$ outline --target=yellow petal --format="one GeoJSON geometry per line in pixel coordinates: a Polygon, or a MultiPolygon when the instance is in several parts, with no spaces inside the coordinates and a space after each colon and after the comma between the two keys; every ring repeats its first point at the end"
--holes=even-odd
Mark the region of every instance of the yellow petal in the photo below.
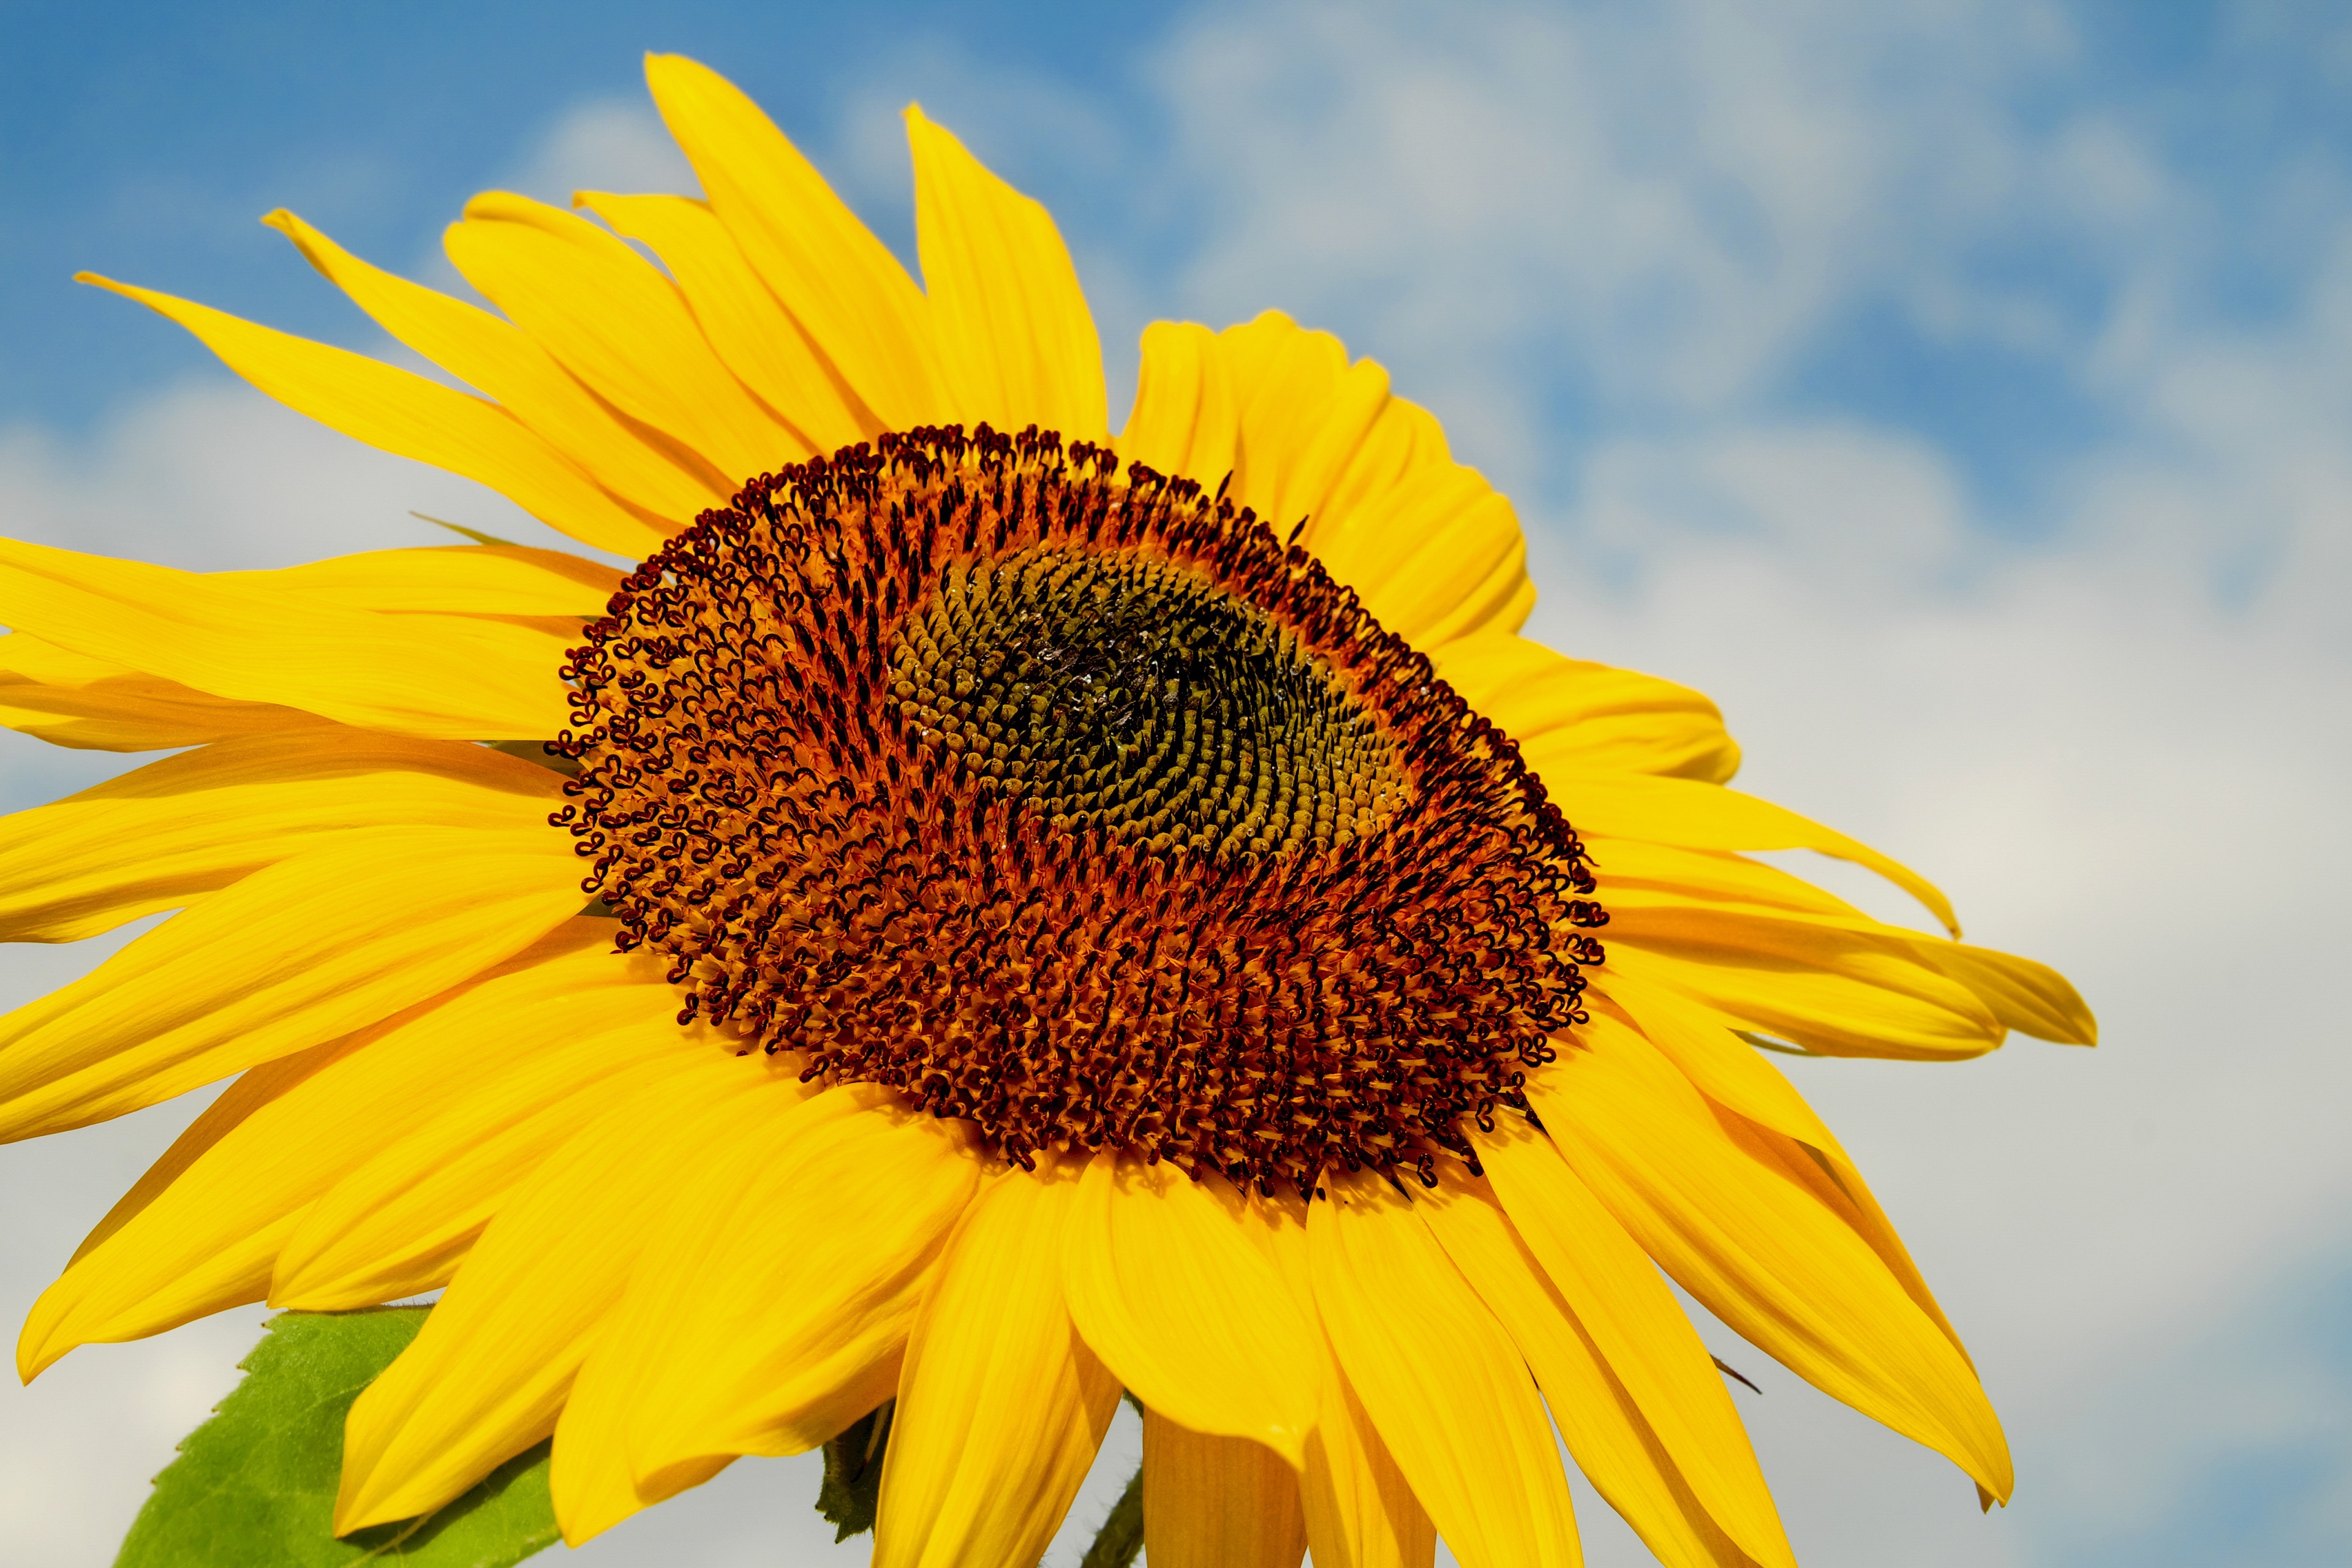
{"type": "Polygon", "coordinates": [[[906,1354],[880,1491],[872,1562],[878,1568],[1033,1568],[1060,1525],[1099,1447],[1118,1401],[1119,1385],[1076,1335],[1064,1305],[1060,1267],[1065,1223],[1078,1187],[1074,1173],[1057,1175],[1043,1166],[1037,1174],[1010,1171],[989,1183],[950,1239],[936,1281],[917,1316],[906,1354]]]}
{"type": "MultiPolygon", "coordinates": [[[[1570,1423],[1593,1422],[1581,1439],[1600,1452],[1599,1468],[1615,1471],[1653,1529],[1677,1539],[1693,1533],[1676,1494],[1687,1490],[1700,1510],[1759,1563],[1788,1563],[1790,1550],[1748,1439],[1706,1347],[1651,1260],[1544,1138],[1516,1119],[1505,1116],[1475,1141],[1512,1231],[1575,1320],[1575,1342],[1555,1335],[1559,1388],[1545,1382],[1554,1413],[1587,1472],[1602,1483],[1570,1423]],[[1591,1388],[1594,1376],[1574,1363],[1585,1342],[1639,1418],[1642,1440],[1628,1446],[1628,1426],[1611,1414],[1618,1400],[1577,1402],[1570,1391],[1580,1380],[1591,1388]],[[1643,1471],[1649,1444],[1655,1444],[1660,1459],[1643,1471]]],[[[1465,1247],[1484,1237],[1498,1288],[1525,1288],[1510,1273],[1486,1215],[1463,1203],[1428,1206],[1450,1247],[1465,1247]]],[[[1489,1296],[1499,1315],[1517,1328],[1524,1321],[1489,1296]]],[[[1545,1362],[1529,1347],[1539,1382],[1547,1377],[1545,1362]]],[[[1643,1529],[1627,1504],[1612,1494],[1611,1501],[1643,1529]]]]}
{"type": "Polygon", "coordinates": [[[1201,1434],[1251,1438],[1299,1466],[1307,1434],[1316,1419],[1318,1332],[1251,1236],[1245,1199],[1219,1176],[1196,1184],[1171,1163],[1150,1164],[1107,1149],[1087,1163],[1066,1237],[1063,1264],[1069,1310],[1087,1343],[1145,1405],[1201,1434]]]}
{"type": "Polygon", "coordinates": [[[357,726],[445,739],[499,739],[554,734],[569,721],[566,690],[557,674],[578,635],[470,616],[373,614],[311,603],[279,574],[239,574],[235,580],[0,539],[0,617],[26,633],[90,657],[124,664],[217,696],[296,707],[357,726]]]}
{"type": "Polygon", "coordinates": [[[1069,440],[1104,441],[1108,436],[1100,343],[1068,252],[1049,213],[982,166],[952,134],[909,105],[905,114],[914,166],[918,244],[942,372],[961,423],[987,422],[1002,432],[1016,433],[1033,423],[1069,440]]]}
{"type": "Polygon", "coordinates": [[[751,100],[709,68],[678,56],[649,55],[645,64],[648,85],[665,122],[695,168],[708,199],[751,263],[880,428],[901,429],[948,418],[927,302],[900,265],[751,100]]]}
{"type": "Polygon", "coordinates": [[[485,483],[570,538],[635,559],[657,550],[665,535],[597,484],[550,443],[501,408],[420,376],[349,352],[273,331],[201,305],[84,272],[76,278],[146,304],[192,331],[235,371],[269,396],[362,443],[485,483]]]}
{"type": "Polygon", "coordinates": [[[583,1372],[562,1422],[567,1466],[587,1472],[613,1468],[614,1504],[592,1510],[584,1489],[565,1518],[575,1542],[623,1518],[615,1504],[649,1505],[705,1479],[740,1454],[796,1454],[816,1447],[895,1394],[908,1333],[947,1236],[974,1194],[982,1159],[963,1125],[907,1110],[894,1090],[848,1084],[819,1095],[713,1165],[732,1179],[698,1178],[682,1186],[596,1353],[583,1372]]]}
{"type": "Polygon", "coordinates": [[[312,602],[352,610],[536,618],[602,616],[623,575],[614,568],[563,552],[517,546],[467,544],[363,552],[271,571],[215,574],[211,580],[265,592],[295,591],[312,602]]]}
{"type": "Polygon", "coordinates": [[[1327,1201],[1311,1205],[1308,1232],[1316,1295],[1327,1331],[1351,1385],[1417,1496],[1460,1561],[1470,1563],[1576,1563],[1581,1562],[1568,1489],[1550,1428],[1517,1348],[1446,1257],[1405,1198],[1371,1175],[1326,1173],[1327,1201]]]}
{"type": "Polygon", "coordinates": [[[263,222],[287,235],[318,270],[339,287],[394,338],[494,400],[606,489],[656,516],[685,522],[705,508],[724,504],[730,490],[715,487],[707,472],[696,465],[682,466],[622,422],[525,331],[472,305],[379,269],[352,256],[295,216],[281,209],[265,216],[263,222]]]}
{"type": "Polygon", "coordinates": [[[415,1342],[362,1394],[347,1417],[335,1528],[339,1533],[431,1510],[462,1492],[496,1465],[551,1434],[575,1374],[619,1298],[646,1241],[676,1194],[678,1175],[768,1124],[800,1098],[791,1076],[769,1058],[714,1055],[582,1131],[527,1180],[481,1237],[415,1342]]]}
{"type": "Polygon", "coordinates": [[[562,836],[542,827],[531,833],[453,828],[362,829],[257,871],[135,941],[82,979],[0,1018],[0,1139],[15,1140],[102,1121],[368,1025],[461,982],[521,950],[578,909],[577,865],[562,836]]]}
{"type": "Polygon", "coordinates": [[[1154,321],[1141,335],[1138,393],[1128,423],[1114,444],[1124,462],[1139,462],[1166,476],[1192,479],[1213,493],[1226,482],[1234,469],[1238,419],[1224,357],[1216,352],[1214,333],[1196,323],[1154,321]]]}
{"type": "Polygon", "coordinates": [[[361,1031],[248,1072],[206,1112],[91,1234],[67,1271],[38,1301],[19,1341],[19,1368],[27,1378],[79,1343],[137,1338],[264,1295],[280,1244],[308,1205],[381,1146],[425,1122],[471,1085],[486,1033],[517,1042],[519,1023],[561,1031],[609,994],[606,977],[645,977],[646,963],[626,963],[608,954],[612,921],[570,921],[499,970],[361,1031]]]}
{"type": "Polygon", "coordinates": [[[1325,1352],[1326,1391],[1321,1417],[1309,1438],[1301,1490],[1306,1528],[1316,1568],[1432,1568],[1436,1542],[1436,1530],[1327,1347],[1325,1352]]]}
{"type": "Polygon", "coordinates": [[[1543,738],[1522,745],[1524,760],[1543,778],[1551,795],[1575,827],[1587,835],[1697,849],[1742,850],[1807,848],[1868,868],[1914,895],[1957,937],[1960,930],[1948,900],[1931,883],[1894,860],[1843,835],[1760,799],[1694,779],[1596,773],[1577,770],[1558,738],[1543,738]]]}
{"type": "Polygon", "coordinates": [[[583,1037],[544,1042],[525,1032],[496,1040],[501,1057],[517,1058],[501,1071],[491,1071],[429,1122],[394,1141],[327,1190],[302,1215],[281,1247],[272,1272],[270,1304],[301,1310],[341,1310],[421,1293],[445,1285],[479,1234],[525,1179],[570,1139],[616,1106],[638,1100],[714,1052],[730,1055],[731,1042],[676,1024],[676,993],[666,984],[604,988],[607,1000],[583,1037]]]}
{"type": "Polygon", "coordinates": [[[1718,1114],[1646,1041],[1604,1013],[1596,1013],[1559,1060],[1529,1077],[1528,1090],[1558,1149],[1613,1216],[1681,1285],[1725,1322],[1823,1391],[1948,1456],[1997,1497],[2006,1497],[2012,1474],[2000,1425],[1965,1358],[1865,1242],[1772,1159],[1746,1122],[1718,1114]]]}
{"type": "Polygon", "coordinates": [[[703,200],[674,195],[624,195],[583,191],[574,201],[605,219],[617,232],[650,246],[677,281],[707,340],[737,377],[772,410],[824,454],[880,433],[864,408],[836,380],[823,357],[767,288],[724,225],[703,200]]]}
{"type": "Polygon", "coordinates": [[[1244,1438],[1192,1432],[1147,1405],[1144,1421],[1142,1497],[1146,1554],[1155,1568],[1297,1568],[1307,1546],[1298,1479],[1291,1466],[1269,1448],[1244,1438]]]}
{"type": "Polygon", "coordinates": [[[1912,951],[1969,989],[2006,1027],[2055,1043],[2091,1046],[2097,1044],[2097,1024],[2090,1008],[2070,982],[2048,966],[2021,956],[1928,937],[1913,940],[1912,951]]]}
{"type": "Polygon", "coordinates": [[[2003,1036],[1999,1023],[1972,993],[1924,964],[1864,937],[1758,923],[1705,922],[1686,913],[1671,921],[1631,916],[1622,921],[1612,906],[1607,965],[1612,972],[1671,987],[1742,1020],[1751,1030],[1788,1039],[1817,1054],[1930,1060],[1966,1059],[1997,1047],[2003,1036]]]}
{"type": "Polygon", "coordinates": [[[154,911],[190,904],[252,872],[350,830],[400,826],[515,828],[543,821],[559,795],[557,774],[483,748],[325,727],[233,741],[165,759],[57,802],[0,820],[0,941],[75,941],[154,911]]]}
{"type": "Polygon", "coordinates": [[[809,456],[814,448],[760,404],[716,355],[675,284],[614,235],[569,212],[508,193],[489,191],[470,200],[462,221],[445,231],[444,248],[462,274],[585,384],[630,416],[670,437],[711,467],[727,494],[747,479],[809,456]]]}
{"type": "Polygon", "coordinates": [[[76,653],[17,631],[0,638],[0,724],[51,743],[81,749],[138,751],[199,745],[240,736],[322,725],[329,721],[292,708],[221,699],[117,663],[76,653]]]}
{"type": "Polygon", "coordinates": [[[1546,755],[1579,772],[1633,772],[1726,783],[1737,770],[1740,754],[1715,703],[1695,690],[1656,678],[1561,656],[1513,633],[1491,631],[1429,649],[1437,672],[1471,707],[1522,743],[1546,739],[1546,755]]]}

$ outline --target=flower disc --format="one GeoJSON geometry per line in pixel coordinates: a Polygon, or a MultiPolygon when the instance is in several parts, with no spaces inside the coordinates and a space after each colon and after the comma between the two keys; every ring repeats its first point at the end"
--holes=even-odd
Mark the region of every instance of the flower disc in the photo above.
{"type": "Polygon", "coordinates": [[[1322,1170],[1412,1166],[1432,1182],[1436,1146],[1474,1158],[1456,1123],[1524,1103],[1524,1070],[1551,1058],[1547,1036],[1580,1019],[1580,965],[1599,962],[1600,910],[1580,844],[1509,742],[1299,550],[1287,550],[1249,510],[1091,447],[979,428],[916,429],[757,479],[641,565],[572,657],[574,726],[557,744],[582,765],[562,814],[595,868],[585,883],[622,921],[621,945],[665,952],[687,1006],[766,1051],[800,1053],[807,1078],[888,1084],[940,1116],[970,1119],[1007,1160],[1116,1145],[1250,1184],[1312,1189],[1322,1170]]]}

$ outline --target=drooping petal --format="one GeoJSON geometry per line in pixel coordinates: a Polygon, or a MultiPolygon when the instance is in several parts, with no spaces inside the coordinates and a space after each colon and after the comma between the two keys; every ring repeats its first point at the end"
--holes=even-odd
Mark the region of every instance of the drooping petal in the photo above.
{"type": "Polygon", "coordinates": [[[516,1051],[539,1048],[610,1009],[614,985],[651,985],[667,994],[658,968],[610,957],[610,921],[571,921],[491,973],[363,1029],[248,1072],[225,1093],[84,1241],[72,1265],[38,1301],[19,1341],[19,1368],[27,1378],[79,1343],[137,1338],[223,1308],[263,1299],[279,1247],[304,1209],[381,1147],[427,1121],[470,1087],[488,1037],[516,1051]]]}
{"type": "MultiPolygon", "coordinates": [[[[1297,1473],[1272,1449],[1245,1438],[1213,1436],[1188,1430],[1147,1405],[1144,1420],[1142,1501],[1147,1557],[1158,1568],[1297,1568],[1306,1551],[1307,1540],[1297,1473]]],[[[1251,1310],[1260,1299],[1239,1296],[1251,1310]]]]}
{"type": "Polygon", "coordinates": [[[741,1454],[797,1454],[817,1446],[895,1393],[907,1334],[946,1237],[973,1195],[982,1159],[961,1125],[908,1111],[890,1093],[869,1085],[847,1085],[821,1094],[753,1139],[724,1184],[702,1177],[685,1185],[635,1272],[609,1331],[582,1373],[562,1422],[567,1528],[575,1542],[709,1476],[741,1454]]]}
{"type": "MultiPolygon", "coordinates": [[[[1475,1139],[1499,1202],[1495,1212],[1465,1183],[1459,1197],[1422,1205],[1479,1289],[1508,1290],[1541,1322],[1544,1300],[1515,1269],[1521,1255],[1538,1270],[1573,1320],[1573,1332],[1555,1331],[1528,1352],[1579,1461],[1636,1529],[1698,1552],[1707,1542],[1706,1520],[1760,1563],[1790,1563],[1790,1547],[1752,1448],[1707,1351],[1649,1258],[1538,1133],[1508,1117],[1497,1117],[1496,1131],[1475,1139]],[[1494,1220],[1507,1209],[1510,1247],[1504,1247],[1494,1220]],[[1603,1476],[1615,1475],[1622,1499],[1603,1476]]],[[[1487,1298],[1515,1328],[1523,1321],[1487,1298]]]]}
{"type": "Polygon", "coordinates": [[[432,1510],[467,1489],[489,1468],[552,1433],[567,1391],[621,1295],[645,1244],[677,1194],[679,1172],[697,1170],[768,1127],[799,1097],[790,1074],[770,1069],[772,1058],[741,1059],[716,1051],[705,1062],[584,1129],[528,1179],[483,1234],[414,1342],[358,1397],[347,1419],[335,1529],[340,1533],[432,1510]]]}
{"type": "Polygon", "coordinates": [[[1296,1303],[1255,1239],[1245,1199],[1218,1176],[1196,1184],[1171,1163],[1151,1165],[1107,1149],[1087,1163],[1066,1235],[1063,1264],[1070,1312],[1087,1343],[1144,1405],[1197,1433],[1255,1440],[1298,1466],[1317,1413],[1319,1331],[1296,1303]]]}
{"type": "Polygon", "coordinates": [[[643,426],[666,434],[714,469],[722,493],[730,493],[742,479],[809,456],[814,448],[751,395],[712,350],[676,285],[614,235],[570,212],[505,192],[488,192],[468,202],[463,220],[445,231],[444,248],[461,273],[587,386],[643,426]]]}
{"type": "Polygon", "coordinates": [[[64,942],[92,935],[156,910],[186,906],[257,869],[351,830],[401,826],[518,829],[545,820],[562,781],[548,770],[478,747],[322,726],[281,735],[234,740],[172,757],[0,822],[0,940],[64,942]]]}
{"type": "Polygon", "coordinates": [[[1138,393],[1127,425],[1114,443],[1123,461],[1140,462],[1164,475],[1192,479],[1213,492],[1233,474],[1238,421],[1224,357],[1216,351],[1215,334],[1197,323],[1154,321],[1141,334],[1138,393]]]}
{"type": "Polygon", "coordinates": [[[618,233],[649,245],[670,272],[713,349],[751,391],[824,454],[879,433],[868,414],[835,378],[823,357],[763,282],[731,235],[705,201],[677,195],[625,195],[583,191],[574,201],[605,219],[618,233]]]}
{"type": "Polygon", "coordinates": [[[600,486],[545,438],[497,405],[364,356],[268,329],[204,306],[85,272],[76,278],[146,304],[192,331],[236,372],[269,396],[364,444],[474,479],[506,496],[541,521],[586,544],[640,559],[658,547],[665,534],[600,486]]]}
{"type": "Polygon", "coordinates": [[[0,1017],[0,1139],[16,1140],[106,1120],[369,1025],[462,982],[519,952],[578,910],[576,863],[562,836],[537,831],[445,828],[358,829],[260,870],[140,937],[80,980],[0,1017]]]}
{"type": "Polygon", "coordinates": [[[1032,1568],[1059,1527],[1101,1443],[1118,1403],[1120,1386],[1077,1335],[1064,1304],[1060,1263],[1065,1225],[1078,1186],[1074,1173],[1056,1174],[1043,1168],[1034,1175],[1016,1170],[998,1176],[981,1193],[951,1238],[907,1346],[875,1526],[874,1568],[1032,1568]]]}
{"type": "Polygon", "coordinates": [[[1491,631],[1430,649],[1436,671],[1473,709],[1524,744],[1544,738],[1548,754],[1579,772],[1631,772],[1727,783],[1738,768],[1740,754],[1715,703],[1697,691],[1653,677],[1564,657],[1513,633],[1491,631]]]}
{"type": "Polygon", "coordinates": [[[1823,1391],[1948,1456],[1997,1497],[2006,1497],[2012,1474],[2000,1427],[1967,1360],[1867,1243],[1764,1150],[1746,1122],[1717,1112],[1642,1037],[1603,1012],[1595,1014],[1559,1060],[1530,1075],[1528,1091],[1567,1163],[1643,1248],[1718,1318],[1823,1391]]]}
{"type": "Polygon", "coordinates": [[[750,262],[880,428],[903,429],[948,417],[927,301],[902,268],[755,103],[717,73],[680,56],[648,55],[645,73],[657,109],[698,176],[707,198],[750,262]]]}
{"type": "Polygon", "coordinates": [[[478,617],[421,614],[381,615],[315,603],[278,574],[205,574],[0,539],[0,617],[26,633],[93,658],[121,663],[220,697],[299,708],[353,725],[432,738],[465,740],[554,735],[569,719],[566,690],[557,674],[577,633],[478,617]]]}
{"type": "Polygon", "coordinates": [[[629,427],[526,331],[475,306],[373,267],[282,208],[262,221],[288,236],[310,263],[396,339],[492,399],[609,490],[655,515],[685,523],[705,508],[723,504],[729,491],[715,487],[705,465],[686,463],[629,427]]]}
{"type": "Polygon", "coordinates": [[[1100,343],[1069,254],[1049,213],[980,164],[953,135],[909,105],[905,116],[914,163],[918,242],[941,367],[959,420],[1015,433],[1033,423],[1070,441],[1102,441],[1108,434],[1100,343]]]}
{"type": "Polygon", "coordinates": [[[1404,1196],[1370,1173],[1349,1176],[1326,1172],[1328,1200],[1311,1205],[1308,1232],[1317,1303],[1347,1378],[1417,1496],[1459,1559],[1469,1564],[1578,1563],[1580,1557],[1567,1484],[1549,1423],[1516,1344],[1449,1260],[1404,1196]]]}

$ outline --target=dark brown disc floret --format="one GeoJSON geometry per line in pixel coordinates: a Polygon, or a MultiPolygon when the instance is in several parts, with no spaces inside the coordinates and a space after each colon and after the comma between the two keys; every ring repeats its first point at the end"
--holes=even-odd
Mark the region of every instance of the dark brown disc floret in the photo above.
{"type": "Polygon", "coordinates": [[[1515,749],[1311,559],[1222,496],[1034,431],[1011,438],[981,427],[913,430],[756,479],[636,569],[572,658],[574,722],[555,747],[581,764],[559,817],[594,868],[583,885],[620,918],[620,947],[664,952],[685,1006],[765,1051],[795,1053],[810,1079],[884,1083],[940,1116],[969,1119],[1008,1161],[1117,1146],[1259,1187],[1312,1189],[1324,1168],[1433,1171],[1435,1148],[1470,1155],[1459,1122],[1524,1106],[1524,1074],[1581,1015],[1582,965],[1600,962],[1600,910],[1581,845],[1515,749]]]}

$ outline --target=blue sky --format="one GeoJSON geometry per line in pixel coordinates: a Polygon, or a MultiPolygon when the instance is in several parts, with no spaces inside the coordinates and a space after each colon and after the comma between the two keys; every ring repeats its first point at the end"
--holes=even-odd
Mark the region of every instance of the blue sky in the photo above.
{"type": "MultiPolygon", "coordinates": [[[[436,235],[478,188],[664,185],[684,177],[645,103],[636,62],[647,47],[696,54],[743,84],[911,261],[899,106],[914,97],[1059,217],[1101,321],[1117,404],[1140,325],[1161,315],[1223,322],[1278,305],[1384,363],[1520,505],[1543,597],[1531,629],[1570,652],[1654,669],[1712,691],[1748,750],[1747,785],[1875,841],[1946,884],[1979,940],[2059,963],[2102,1012],[2107,1043],[2089,1055],[2023,1042],[1966,1068],[1801,1063],[1791,1068],[1872,1175],[1983,1365],[2021,1458],[2018,1503],[1984,1521],[1948,1468],[1723,1347],[1768,1388],[1747,1410],[1805,1563],[2034,1565],[2338,1563],[2352,1556],[2352,1164],[2339,1124],[2352,1078],[2338,1001],[2352,847],[2340,784],[2352,746],[2352,23],[2326,5],[1812,0],[1457,7],[1270,0],[1234,5],[748,5],[10,6],[11,91],[0,107],[0,532],[196,566],[259,565],[420,538],[410,508],[505,527],[496,500],[321,434],[241,388],[173,327],[68,279],[85,266],[373,353],[382,339],[257,217],[289,205],[372,260],[453,289],[436,235]]],[[[0,1529],[43,1566],[103,1562],[139,1490],[253,1330],[247,1319],[77,1354],[26,1394],[0,1393],[0,1529]]],[[[17,1310],[186,1112],[0,1152],[0,1309],[17,1310]]],[[[777,1482],[734,1475],[673,1510],[698,1562],[820,1553],[775,1521],[777,1482]]],[[[0,798],[30,805],[113,763],[0,745],[0,798]]],[[[5,955],[0,1002],[27,997],[92,961],[81,948],[5,955]]],[[[1584,1521],[1594,1563],[1639,1561],[1594,1504],[1584,1521]]],[[[667,1559],[643,1529],[591,1550],[608,1564],[667,1559]]]]}

